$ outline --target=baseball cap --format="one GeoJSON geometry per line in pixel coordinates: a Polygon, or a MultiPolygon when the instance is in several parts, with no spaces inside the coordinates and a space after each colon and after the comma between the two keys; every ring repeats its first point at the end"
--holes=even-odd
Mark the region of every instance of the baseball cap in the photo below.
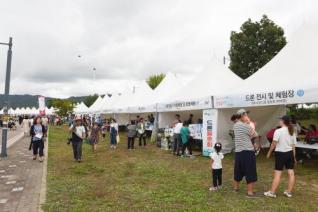
{"type": "Polygon", "coordinates": [[[221,143],[215,143],[215,147],[217,148],[221,148],[222,147],[221,143]]]}
{"type": "Polygon", "coordinates": [[[240,109],[237,111],[237,115],[249,114],[248,113],[250,112],[245,110],[245,109],[240,109]]]}
{"type": "Polygon", "coordinates": [[[282,120],[288,122],[290,122],[290,116],[286,115],[283,116],[279,118],[282,120]]]}

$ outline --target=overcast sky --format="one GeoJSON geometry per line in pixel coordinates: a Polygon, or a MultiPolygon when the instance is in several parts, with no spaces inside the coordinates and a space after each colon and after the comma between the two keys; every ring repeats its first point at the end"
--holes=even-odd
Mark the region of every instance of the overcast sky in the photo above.
{"type": "MultiPolygon", "coordinates": [[[[38,94],[55,97],[64,97],[97,93],[101,94],[120,90],[124,87],[137,81],[143,80],[152,74],[171,71],[185,76],[190,76],[196,74],[209,62],[222,63],[222,57],[227,54],[230,44],[229,38],[231,30],[238,30],[241,24],[249,18],[253,20],[259,20],[264,13],[271,19],[284,28],[287,38],[304,22],[316,22],[318,27],[318,1],[312,0],[221,0],[69,0],[2,0],[0,8],[0,42],[6,42],[11,35],[14,41],[13,52],[11,94],[38,94]],[[93,67],[96,67],[96,82],[93,81],[93,67]]],[[[0,46],[0,93],[3,93],[4,87],[6,56],[6,46],[0,46]]]]}

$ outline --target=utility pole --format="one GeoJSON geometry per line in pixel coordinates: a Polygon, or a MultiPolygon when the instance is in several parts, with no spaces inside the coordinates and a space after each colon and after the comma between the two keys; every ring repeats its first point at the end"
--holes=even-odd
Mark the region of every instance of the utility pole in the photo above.
{"type": "Polygon", "coordinates": [[[1,157],[7,157],[7,143],[8,123],[8,114],[9,100],[10,80],[11,71],[12,51],[12,37],[9,38],[9,43],[0,43],[2,45],[7,45],[9,48],[7,54],[7,58],[6,75],[5,88],[4,99],[5,103],[4,112],[4,117],[6,122],[2,129],[2,140],[1,157]]]}

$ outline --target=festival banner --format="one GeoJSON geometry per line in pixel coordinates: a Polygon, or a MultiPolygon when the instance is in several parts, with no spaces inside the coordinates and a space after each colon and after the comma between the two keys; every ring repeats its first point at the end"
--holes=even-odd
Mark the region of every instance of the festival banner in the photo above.
{"type": "Polygon", "coordinates": [[[39,112],[40,116],[45,116],[46,115],[45,112],[45,97],[43,96],[39,96],[38,98],[39,108],[39,112]]]}
{"type": "Polygon", "coordinates": [[[184,101],[176,101],[168,103],[160,103],[157,108],[159,112],[179,111],[190,110],[196,110],[212,108],[212,99],[211,97],[207,97],[205,98],[200,98],[192,100],[184,101]]]}
{"type": "Polygon", "coordinates": [[[296,88],[276,90],[271,90],[260,92],[254,92],[237,95],[217,96],[214,99],[214,108],[221,108],[244,107],[259,106],[276,105],[285,105],[289,104],[308,103],[315,102],[317,99],[317,92],[312,89],[307,89],[307,90],[299,88],[295,89],[296,88]]]}
{"type": "Polygon", "coordinates": [[[213,147],[216,141],[217,137],[217,126],[218,110],[214,109],[205,109],[207,110],[203,110],[203,120],[202,139],[202,143],[203,147],[202,148],[202,152],[203,156],[209,156],[212,151],[213,151],[213,147]]]}

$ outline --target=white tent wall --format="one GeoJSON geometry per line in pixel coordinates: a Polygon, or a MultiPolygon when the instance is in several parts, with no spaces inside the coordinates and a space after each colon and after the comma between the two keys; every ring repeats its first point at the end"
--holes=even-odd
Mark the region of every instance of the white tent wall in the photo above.
{"type": "MultiPolygon", "coordinates": [[[[115,119],[116,119],[118,124],[121,125],[125,125],[129,123],[131,119],[132,120],[136,120],[138,115],[139,117],[145,119],[143,120],[147,120],[147,117],[151,114],[153,114],[155,117],[155,113],[120,113],[115,115],[115,119]]],[[[106,117],[108,117],[107,114],[106,117]]],[[[113,115],[112,117],[114,117],[113,115]]]]}
{"type": "Polygon", "coordinates": [[[114,117],[116,120],[119,126],[120,125],[127,125],[129,121],[130,115],[128,114],[115,114],[114,117]]]}
{"type": "Polygon", "coordinates": [[[193,114],[193,122],[196,123],[198,119],[202,119],[202,110],[194,110],[192,111],[186,111],[168,112],[159,112],[158,124],[159,128],[163,128],[171,126],[172,123],[175,119],[175,115],[178,114],[181,116],[181,120],[183,121],[188,120],[190,114],[193,114]]]}
{"type": "MultiPolygon", "coordinates": [[[[254,107],[246,108],[246,110],[250,111],[249,115],[252,121],[256,121],[256,129],[260,136],[262,136],[262,140],[261,146],[267,146],[268,144],[266,137],[266,133],[271,129],[277,127],[279,119],[282,115],[286,114],[286,107],[282,105],[280,106],[272,106],[254,107]]],[[[229,130],[233,129],[233,124],[230,119],[232,115],[236,113],[239,108],[233,108],[229,109],[218,109],[218,129],[217,138],[218,142],[222,143],[224,151],[227,152],[231,151],[234,147],[234,143],[231,138],[229,134],[229,130]]]]}

